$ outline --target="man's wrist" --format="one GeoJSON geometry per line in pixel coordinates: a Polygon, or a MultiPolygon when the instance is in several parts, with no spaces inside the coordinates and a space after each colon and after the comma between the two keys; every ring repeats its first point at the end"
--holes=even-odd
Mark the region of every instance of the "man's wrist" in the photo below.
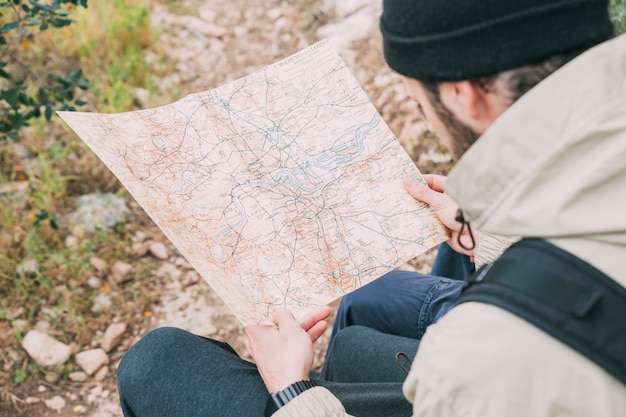
{"type": "Polygon", "coordinates": [[[316,385],[312,380],[303,380],[294,383],[288,386],[284,389],[274,393],[270,393],[270,396],[267,402],[264,414],[266,417],[270,417],[274,413],[293,399],[302,393],[316,385]]]}

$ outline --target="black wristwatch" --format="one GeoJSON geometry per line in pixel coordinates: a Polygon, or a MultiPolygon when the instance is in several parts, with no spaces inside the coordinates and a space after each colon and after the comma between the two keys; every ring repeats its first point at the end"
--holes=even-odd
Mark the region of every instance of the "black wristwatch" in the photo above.
{"type": "Polygon", "coordinates": [[[303,380],[294,383],[282,390],[275,393],[271,393],[264,412],[265,417],[269,417],[277,411],[277,410],[285,405],[300,394],[316,385],[312,380],[303,380]]]}

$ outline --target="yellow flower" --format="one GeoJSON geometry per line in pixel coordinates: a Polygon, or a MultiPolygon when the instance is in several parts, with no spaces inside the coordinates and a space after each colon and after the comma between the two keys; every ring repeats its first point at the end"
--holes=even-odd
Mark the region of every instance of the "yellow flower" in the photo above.
{"type": "Polygon", "coordinates": [[[31,43],[26,40],[22,40],[21,43],[21,47],[25,50],[27,51],[31,49],[32,46],[31,43]]]}

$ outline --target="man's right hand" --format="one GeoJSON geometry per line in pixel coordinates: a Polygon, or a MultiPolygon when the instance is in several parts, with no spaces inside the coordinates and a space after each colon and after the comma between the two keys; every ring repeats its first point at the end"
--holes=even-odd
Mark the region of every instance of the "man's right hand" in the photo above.
{"type": "MultiPolygon", "coordinates": [[[[457,213],[459,208],[458,204],[449,196],[443,192],[443,187],[447,178],[442,175],[431,175],[423,175],[426,183],[423,183],[411,177],[404,178],[403,182],[406,189],[412,197],[431,206],[440,220],[451,232],[451,236],[447,243],[457,252],[468,256],[473,257],[475,251],[464,249],[459,243],[459,236],[462,224],[456,220],[457,213]]],[[[465,247],[472,247],[472,240],[469,235],[468,228],[464,227],[463,233],[460,237],[461,241],[465,247]]],[[[473,229],[472,230],[474,241],[478,242],[481,233],[473,229]]]]}

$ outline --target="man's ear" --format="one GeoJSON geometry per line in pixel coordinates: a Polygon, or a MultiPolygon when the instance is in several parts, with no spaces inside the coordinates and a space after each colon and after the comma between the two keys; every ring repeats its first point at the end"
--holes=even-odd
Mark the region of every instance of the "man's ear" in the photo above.
{"type": "Polygon", "coordinates": [[[468,81],[460,81],[454,83],[455,95],[460,104],[464,107],[465,112],[470,118],[475,119],[479,118],[483,110],[484,104],[483,102],[484,98],[483,96],[484,92],[479,86],[472,82],[468,81]]]}
{"type": "Polygon", "coordinates": [[[440,93],[443,104],[462,122],[476,131],[481,133],[502,113],[494,108],[494,100],[490,97],[488,92],[472,81],[465,80],[463,81],[442,83],[440,86],[440,93]]]}

